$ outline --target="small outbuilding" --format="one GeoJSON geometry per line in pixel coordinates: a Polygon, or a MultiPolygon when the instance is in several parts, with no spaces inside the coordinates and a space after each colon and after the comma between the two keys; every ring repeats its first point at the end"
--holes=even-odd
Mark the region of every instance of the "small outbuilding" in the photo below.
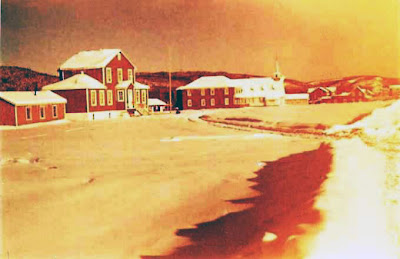
{"type": "Polygon", "coordinates": [[[149,98],[148,101],[149,110],[154,113],[157,112],[163,112],[167,104],[163,101],[159,99],[155,98],[149,98]]]}
{"type": "Polygon", "coordinates": [[[299,93],[301,94],[286,94],[285,97],[285,103],[291,105],[308,105],[309,103],[309,94],[303,93],[299,93]]]}
{"type": "Polygon", "coordinates": [[[0,125],[18,126],[28,124],[58,120],[65,118],[65,106],[68,100],[50,91],[6,91],[4,92],[0,92],[0,125]]]}

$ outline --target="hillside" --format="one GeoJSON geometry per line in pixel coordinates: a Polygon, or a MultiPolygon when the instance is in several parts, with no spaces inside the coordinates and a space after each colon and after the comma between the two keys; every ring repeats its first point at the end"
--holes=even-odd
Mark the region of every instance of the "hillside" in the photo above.
{"type": "Polygon", "coordinates": [[[40,73],[32,70],[28,68],[17,67],[13,66],[0,66],[0,91],[33,91],[37,85],[38,89],[40,89],[44,86],[58,81],[58,76],[51,75],[44,73],[40,73]]]}
{"type": "MultiPolygon", "coordinates": [[[[377,94],[385,94],[388,90],[389,85],[396,84],[400,84],[400,78],[388,78],[376,76],[352,76],[335,79],[304,82],[288,78],[285,81],[285,87],[286,93],[306,93],[308,88],[320,86],[329,87],[333,86],[337,88],[338,93],[349,91],[359,86],[370,90],[377,94]]],[[[0,91],[17,91],[34,90],[36,85],[40,89],[44,86],[58,81],[58,76],[37,72],[27,68],[4,66],[0,66],[0,91]]],[[[168,72],[140,72],[136,74],[137,82],[146,84],[150,86],[150,98],[158,98],[168,102],[169,99],[169,77],[168,72]]],[[[193,71],[186,71],[184,72],[174,72],[171,74],[172,92],[172,97],[175,102],[176,95],[176,88],[187,84],[203,76],[208,76],[223,75],[231,79],[255,77],[261,77],[260,75],[238,74],[223,72],[193,71]]]]}

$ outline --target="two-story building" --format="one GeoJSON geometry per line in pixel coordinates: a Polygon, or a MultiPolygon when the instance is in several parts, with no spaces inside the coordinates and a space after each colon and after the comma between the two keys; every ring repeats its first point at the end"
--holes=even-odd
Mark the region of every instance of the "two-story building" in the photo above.
{"type": "Polygon", "coordinates": [[[89,117],[97,118],[106,117],[114,117],[127,112],[133,113],[136,110],[140,109],[141,115],[147,111],[148,93],[149,87],[141,84],[137,83],[135,79],[136,67],[120,49],[103,49],[99,50],[83,51],[72,56],[61,65],[58,70],[61,82],[46,86],[42,89],[55,91],[68,100],[67,107],[67,113],[90,113],[89,117]]]}

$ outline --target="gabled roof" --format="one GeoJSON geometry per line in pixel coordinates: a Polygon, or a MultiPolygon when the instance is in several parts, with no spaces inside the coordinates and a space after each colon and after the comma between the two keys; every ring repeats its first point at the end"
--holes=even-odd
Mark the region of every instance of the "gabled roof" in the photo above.
{"type": "MultiPolygon", "coordinates": [[[[82,51],[72,56],[59,67],[61,70],[74,69],[83,69],[102,68],[106,66],[118,53],[122,53],[120,49],[102,49],[98,50],[82,51]]],[[[134,67],[133,63],[132,64],[134,67]]]]}
{"type": "Polygon", "coordinates": [[[37,91],[35,96],[34,91],[2,91],[4,92],[0,92],[0,98],[3,99],[8,102],[15,105],[28,105],[43,104],[47,104],[66,103],[67,101],[66,99],[50,91],[37,91]]]}
{"type": "Polygon", "coordinates": [[[228,78],[224,76],[204,76],[197,79],[185,86],[180,86],[182,87],[177,88],[177,90],[191,89],[212,88],[223,88],[231,86],[231,79],[228,78]]]}
{"type": "Polygon", "coordinates": [[[123,81],[117,84],[116,87],[118,89],[126,89],[132,84],[133,84],[131,80],[126,80],[124,81],[123,81]]]}
{"type": "Polygon", "coordinates": [[[149,89],[151,88],[147,85],[137,82],[135,82],[134,85],[134,89],[149,89]]]}
{"type": "Polygon", "coordinates": [[[85,74],[76,74],[76,75],[56,83],[48,85],[43,87],[42,90],[68,90],[87,89],[108,89],[104,85],[97,80],[85,74]]]}
{"type": "Polygon", "coordinates": [[[148,106],[154,106],[158,105],[161,106],[166,106],[167,104],[163,101],[159,99],[155,98],[149,98],[148,101],[148,106]]]}

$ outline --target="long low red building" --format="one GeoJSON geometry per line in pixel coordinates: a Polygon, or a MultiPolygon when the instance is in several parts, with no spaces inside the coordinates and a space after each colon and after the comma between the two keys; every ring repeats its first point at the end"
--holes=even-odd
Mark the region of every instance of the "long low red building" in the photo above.
{"type": "Polygon", "coordinates": [[[58,120],[65,118],[65,107],[67,100],[64,98],[50,91],[25,92],[19,91],[8,91],[6,92],[0,92],[0,125],[20,126],[21,125],[58,120]]]}

